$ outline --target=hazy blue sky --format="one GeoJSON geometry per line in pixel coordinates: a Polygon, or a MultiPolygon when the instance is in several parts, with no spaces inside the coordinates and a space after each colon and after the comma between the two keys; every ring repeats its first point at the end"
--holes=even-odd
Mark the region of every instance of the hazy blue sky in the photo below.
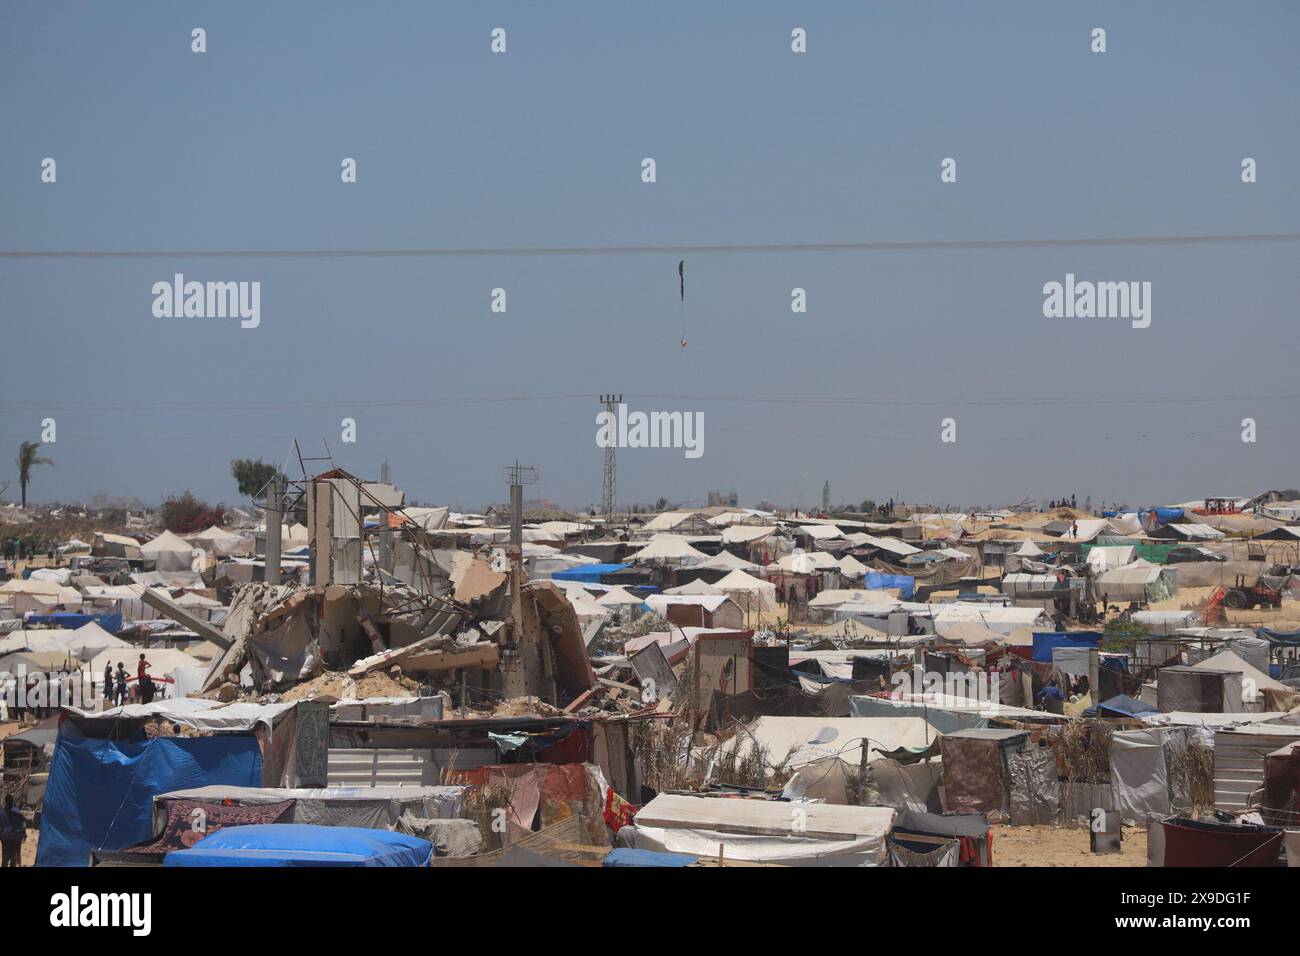
{"type": "MultiPolygon", "coordinates": [[[[1300,4],[1171,2],[479,3],[384,2],[7,2],[0,6],[0,250],[202,250],[769,243],[1290,233],[1300,231],[1300,4]],[[359,160],[359,184],[340,183],[342,157],[359,160]],[[940,184],[939,160],[957,158],[958,182],[940,184]],[[1255,157],[1260,181],[1241,184],[1240,160],[1255,157]],[[42,158],[57,159],[58,184],[40,183],[42,158]],[[508,30],[508,53],[491,54],[489,32],[508,30]],[[1108,52],[1090,53],[1090,30],[1106,28],[1108,52]],[[808,30],[808,53],[790,52],[794,26],[808,30]],[[657,159],[658,183],[639,181],[645,156],[657,159]],[[191,53],[190,29],[202,26],[209,52],[191,53]]],[[[153,500],[181,489],[234,504],[231,457],[287,458],[294,436],[316,454],[324,435],[339,465],[372,478],[385,457],[410,496],[469,508],[505,497],[500,466],[517,458],[542,470],[536,494],[577,506],[600,500],[602,452],[595,443],[598,392],[621,390],[633,409],[703,411],[706,454],[690,461],[677,449],[620,452],[619,502],[702,499],[709,488],[737,489],[743,501],[816,502],[827,479],[834,497],[993,503],[1071,493],[1141,504],[1300,485],[1296,321],[1300,243],[687,254],[687,340],[681,349],[675,253],[561,257],[282,259],[1,259],[0,482],[17,477],[12,454],[52,415],[59,435],[31,490],[36,501],[118,493],[153,500]],[[154,319],[151,286],[178,271],[189,279],[261,281],[261,327],[241,330],[235,320],[154,319]],[[1070,272],[1082,279],[1151,281],[1153,322],[1044,319],[1042,285],[1070,272]],[[808,289],[808,314],[791,314],[793,286],[808,289]],[[941,444],[939,420],[957,418],[958,442],[941,444]],[[491,288],[507,289],[508,313],[489,312],[491,288]],[[357,444],[339,442],[342,417],[357,419],[357,444]],[[1245,416],[1258,420],[1258,442],[1239,440],[1245,416]]]]}

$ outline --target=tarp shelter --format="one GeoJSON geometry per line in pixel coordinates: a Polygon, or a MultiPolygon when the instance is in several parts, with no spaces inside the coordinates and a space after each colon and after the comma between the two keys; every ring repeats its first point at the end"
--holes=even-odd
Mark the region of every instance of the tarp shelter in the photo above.
{"type": "Polygon", "coordinates": [[[1241,707],[1248,712],[1257,712],[1276,708],[1266,706],[1270,690],[1275,695],[1280,695],[1289,702],[1291,694],[1296,693],[1294,689],[1274,679],[1253,667],[1231,650],[1225,650],[1192,666],[1198,669],[1237,672],[1242,673],[1242,690],[1241,707]]]}
{"type": "Polygon", "coordinates": [[[960,843],[959,866],[984,867],[993,866],[991,842],[989,838],[990,826],[981,814],[939,814],[906,809],[898,812],[890,841],[915,852],[924,852],[953,839],[960,843]]]}
{"type": "Polygon", "coordinates": [[[1246,713],[1242,698],[1242,675],[1240,671],[1217,670],[1201,667],[1174,665],[1159,670],[1157,674],[1157,706],[1161,712],[1246,713]]]}
{"type": "Polygon", "coordinates": [[[433,846],[429,841],[403,833],[354,827],[335,827],[298,824],[265,824],[259,825],[225,827],[199,841],[192,848],[169,853],[164,860],[165,867],[427,867],[433,856],[433,846]]]}
{"type": "Polygon", "coordinates": [[[1058,648],[1076,648],[1099,649],[1103,635],[1098,632],[1033,632],[1033,642],[1032,659],[1037,662],[1051,664],[1053,657],[1053,651],[1058,648]]]}
{"type": "Polygon", "coordinates": [[[453,819],[463,815],[465,788],[460,786],[397,786],[310,788],[282,788],[229,785],[210,785],[162,793],[154,798],[155,820],[165,818],[173,804],[222,804],[230,806],[257,806],[289,801],[293,803],[286,822],[333,826],[349,826],[385,829],[395,827],[404,814],[424,819],[453,819]]]}
{"type": "Polygon", "coordinates": [[[855,768],[860,764],[863,742],[867,742],[870,757],[904,748],[923,750],[939,736],[939,732],[922,718],[913,716],[823,718],[805,717],[762,716],[745,726],[719,748],[722,753],[734,753],[742,757],[751,752],[756,744],[765,748],[769,762],[795,769],[822,758],[835,757],[855,768]]]}
{"type": "Polygon", "coordinates": [[[864,586],[868,589],[874,590],[887,589],[898,589],[902,597],[906,599],[912,598],[915,592],[916,578],[910,575],[899,575],[870,571],[865,575],[864,586]]]}
{"type": "Polygon", "coordinates": [[[1153,602],[1166,599],[1172,595],[1173,591],[1164,568],[1138,558],[1130,564],[1105,571],[1094,579],[1093,589],[1095,593],[1103,595],[1111,602],[1153,602]]]}
{"type": "Polygon", "coordinates": [[[1186,728],[1153,728],[1149,729],[1116,731],[1111,736],[1110,757],[1110,775],[1115,804],[1114,808],[1124,825],[1145,825],[1151,815],[1168,815],[1172,810],[1169,767],[1175,750],[1185,748],[1190,731],[1186,728]]]}
{"type": "Polygon", "coordinates": [[[87,866],[91,849],[117,850],[149,839],[153,834],[153,798],[155,794],[182,788],[213,784],[260,785],[263,767],[257,740],[252,734],[197,737],[157,737],[138,742],[75,737],[64,731],[56,744],[44,797],[36,866],[87,866]]]}
{"type": "Polygon", "coordinates": [[[1084,711],[1084,717],[1099,717],[1104,718],[1127,717],[1134,718],[1150,713],[1159,713],[1158,708],[1135,698],[1121,694],[1112,697],[1084,711]]]}
{"type": "Polygon", "coordinates": [[[1008,752],[1021,749],[1028,741],[1027,731],[984,728],[957,731],[943,736],[940,741],[943,770],[945,809],[949,812],[990,814],[989,818],[1009,819],[1011,782],[1008,764],[1008,752]]]}
{"type": "Polygon", "coordinates": [[[602,867],[659,867],[678,868],[692,865],[700,858],[693,854],[655,852],[622,847],[618,847],[610,851],[603,860],[602,867]]]}
{"type": "Polygon", "coordinates": [[[143,559],[154,561],[157,569],[161,571],[190,570],[192,566],[194,547],[183,539],[169,531],[165,531],[140,547],[143,559]]]}
{"type": "Polygon", "coordinates": [[[616,839],[619,845],[658,852],[669,852],[718,857],[725,843],[725,858],[799,866],[884,866],[887,859],[887,837],[892,828],[895,812],[892,808],[704,797],[661,793],[638,812],[634,824],[620,828],[616,839]],[[798,818],[800,826],[791,825],[798,818]]]}

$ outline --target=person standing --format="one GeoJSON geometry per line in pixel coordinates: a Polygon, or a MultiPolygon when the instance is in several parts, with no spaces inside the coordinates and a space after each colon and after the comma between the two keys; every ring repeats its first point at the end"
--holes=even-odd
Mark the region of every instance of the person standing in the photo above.
{"type": "Polygon", "coordinates": [[[13,806],[13,796],[7,794],[4,799],[3,818],[0,822],[0,866],[5,868],[21,866],[21,850],[25,837],[26,821],[21,812],[13,806]]]}
{"type": "Polygon", "coordinates": [[[145,657],[145,653],[140,653],[137,668],[137,685],[141,702],[146,704],[151,703],[153,695],[152,681],[148,671],[150,664],[145,657]]]}
{"type": "Polygon", "coordinates": [[[118,706],[125,705],[128,693],[127,674],[123,662],[119,661],[116,670],[116,687],[115,702],[118,706]]]}
{"type": "Polygon", "coordinates": [[[111,660],[106,662],[103,682],[102,699],[106,707],[113,707],[114,697],[114,681],[112,664],[111,660]]]}

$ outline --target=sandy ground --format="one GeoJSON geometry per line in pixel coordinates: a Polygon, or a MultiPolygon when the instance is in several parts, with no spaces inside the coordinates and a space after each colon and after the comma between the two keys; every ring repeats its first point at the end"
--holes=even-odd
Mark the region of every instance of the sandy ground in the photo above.
{"type": "Polygon", "coordinates": [[[1089,832],[1085,827],[1067,828],[1045,826],[992,826],[993,839],[992,850],[994,866],[1099,867],[1142,867],[1146,865],[1146,829],[1124,827],[1120,854],[1093,854],[1090,850],[1089,832]]]}

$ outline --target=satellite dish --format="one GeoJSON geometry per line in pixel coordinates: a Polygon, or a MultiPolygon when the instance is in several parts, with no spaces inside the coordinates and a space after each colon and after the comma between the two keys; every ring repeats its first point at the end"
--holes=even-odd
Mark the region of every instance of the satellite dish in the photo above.
{"type": "Polygon", "coordinates": [[[821,745],[831,743],[839,737],[839,731],[830,726],[822,726],[812,736],[807,739],[806,743],[813,745],[821,745]]]}

